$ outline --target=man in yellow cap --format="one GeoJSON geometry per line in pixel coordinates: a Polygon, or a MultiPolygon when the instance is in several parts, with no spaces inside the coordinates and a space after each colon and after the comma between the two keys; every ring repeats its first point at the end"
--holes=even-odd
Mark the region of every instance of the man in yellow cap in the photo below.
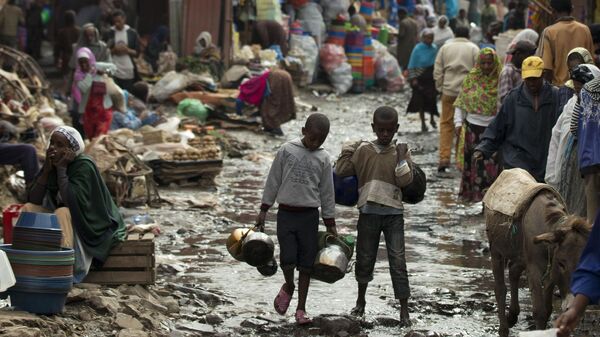
{"type": "Polygon", "coordinates": [[[522,64],[522,72],[523,83],[511,91],[505,98],[499,112],[483,134],[482,139],[474,154],[475,160],[489,157],[500,151],[503,167],[507,169],[514,168],[521,168],[527,171],[539,182],[544,182],[546,163],[552,129],[560,115],[558,89],[545,81],[543,77],[544,63],[542,59],[536,56],[525,58],[522,64]]]}

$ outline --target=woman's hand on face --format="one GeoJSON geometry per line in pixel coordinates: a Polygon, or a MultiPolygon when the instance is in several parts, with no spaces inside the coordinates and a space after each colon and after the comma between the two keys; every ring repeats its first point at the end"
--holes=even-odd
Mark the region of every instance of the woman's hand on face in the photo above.
{"type": "Polygon", "coordinates": [[[76,155],[74,151],[70,149],[66,149],[58,159],[54,161],[54,166],[58,167],[62,167],[65,168],[75,159],[76,155]]]}

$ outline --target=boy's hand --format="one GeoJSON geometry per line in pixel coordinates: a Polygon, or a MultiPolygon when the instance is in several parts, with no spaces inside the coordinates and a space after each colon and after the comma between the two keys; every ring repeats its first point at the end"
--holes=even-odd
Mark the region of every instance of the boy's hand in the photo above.
{"type": "Polygon", "coordinates": [[[257,217],[256,222],[256,226],[258,231],[260,232],[264,232],[265,223],[267,211],[260,211],[260,212],[257,217]]]}
{"type": "Polygon", "coordinates": [[[334,226],[330,226],[326,227],[326,231],[330,234],[336,237],[338,236],[337,230],[335,224],[334,226]]]}
{"type": "Polygon", "coordinates": [[[577,312],[575,308],[570,308],[565,312],[558,317],[554,324],[555,328],[558,328],[557,337],[570,337],[572,330],[574,330],[577,325],[578,320],[578,316],[577,312]]]}
{"type": "Polygon", "coordinates": [[[397,145],[396,144],[396,149],[398,160],[399,161],[406,160],[408,155],[408,145],[405,143],[401,143],[397,145]]]}
{"type": "Polygon", "coordinates": [[[475,161],[479,161],[483,159],[483,153],[480,151],[476,150],[473,154],[473,158],[475,161]]]}

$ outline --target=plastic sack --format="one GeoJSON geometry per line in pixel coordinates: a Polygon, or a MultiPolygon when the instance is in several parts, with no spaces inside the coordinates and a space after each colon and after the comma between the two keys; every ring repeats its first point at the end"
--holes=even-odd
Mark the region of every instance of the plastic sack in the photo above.
{"type": "Polygon", "coordinates": [[[323,17],[326,22],[330,22],[336,18],[340,15],[348,18],[349,16],[347,9],[350,7],[350,0],[329,0],[327,1],[322,1],[323,13],[323,17]]]}
{"type": "Polygon", "coordinates": [[[329,74],[329,78],[332,85],[336,90],[337,94],[344,94],[348,92],[352,86],[353,82],[352,73],[352,68],[350,64],[344,61],[339,67],[335,69],[329,74]]]}
{"type": "Polygon", "coordinates": [[[544,331],[539,330],[533,331],[521,332],[519,333],[519,337],[556,337],[557,335],[558,329],[554,328],[553,329],[543,330],[544,331]]]}
{"type": "Polygon", "coordinates": [[[251,60],[255,58],[254,54],[251,47],[247,45],[244,45],[234,56],[234,61],[237,63],[249,63],[250,61],[251,60]]]}
{"type": "Polygon", "coordinates": [[[256,3],[257,17],[257,21],[270,20],[281,22],[282,20],[282,15],[279,2],[278,0],[257,0],[256,3]]]}
{"type": "Polygon", "coordinates": [[[304,31],[309,32],[313,36],[317,38],[317,44],[320,45],[324,38],[326,33],[326,26],[323,19],[320,9],[318,5],[314,3],[308,3],[297,10],[297,19],[302,23],[304,31]]]}
{"type": "Polygon", "coordinates": [[[331,73],[334,69],[338,68],[342,63],[347,62],[347,58],[343,47],[335,44],[331,44],[327,43],[322,46],[320,50],[320,63],[327,73],[331,73]]]}
{"type": "Polygon", "coordinates": [[[375,76],[377,80],[385,80],[386,84],[386,90],[389,92],[397,92],[403,89],[405,82],[401,69],[396,58],[386,51],[383,55],[376,58],[375,65],[375,76]]]}
{"type": "Polygon", "coordinates": [[[186,88],[189,84],[189,80],[187,76],[181,73],[178,73],[174,71],[169,72],[155,84],[152,88],[151,92],[151,96],[155,98],[158,102],[168,99],[172,94],[180,91],[186,88]]]}
{"type": "Polygon", "coordinates": [[[269,49],[264,49],[266,50],[261,50],[259,53],[259,57],[261,61],[261,65],[268,68],[271,67],[275,66],[277,63],[277,54],[275,50],[269,49]]]}
{"type": "Polygon", "coordinates": [[[335,202],[338,204],[348,206],[354,206],[358,201],[359,194],[358,193],[358,181],[356,176],[340,177],[333,172],[333,177],[335,197],[335,202]]]}
{"type": "Polygon", "coordinates": [[[315,41],[312,37],[304,35],[292,35],[290,39],[290,43],[291,49],[289,55],[300,58],[303,62],[304,68],[308,73],[308,78],[312,80],[314,73],[315,73],[318,59],[319,50],[315,41]]]}
{"type": "Polygon", "coordinates": [[[200,101],[196,99],[186,98],[179,103],[177,107],[177,111],[180,116],[185,116],[194,117],[200,121],[204,122],[208,117],[208,110],[204,104],[200,101]]]}

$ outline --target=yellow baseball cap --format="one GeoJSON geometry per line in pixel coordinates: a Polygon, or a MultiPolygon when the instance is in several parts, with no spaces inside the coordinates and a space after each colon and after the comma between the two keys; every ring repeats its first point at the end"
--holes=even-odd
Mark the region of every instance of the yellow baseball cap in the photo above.
{"type": "Polygon", "coordinates": [[[543,60],[539,57],[535,56],[532,56],[525,59],[522,64],[522,79],[525,79],[533,77],[541,77],[544,69],[544,64],[543,60]]]}

